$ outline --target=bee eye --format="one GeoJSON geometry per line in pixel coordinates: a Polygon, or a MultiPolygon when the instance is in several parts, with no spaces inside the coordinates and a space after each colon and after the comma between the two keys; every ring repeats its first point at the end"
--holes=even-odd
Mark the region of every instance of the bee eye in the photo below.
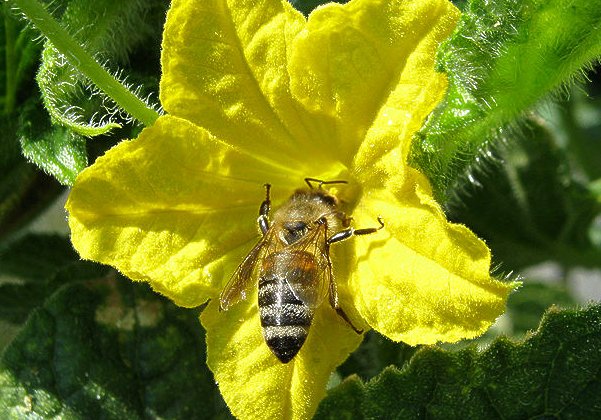
{"type": "Polygon", "coordinates": [[[307,224],[302,221],[291,221],[293,222],[288,222],[284,224],[284,229],[286,230],[285,235],[285,241],[289,244],[296,242],[300,239],[306,234],[307,228],[307,224]]]}

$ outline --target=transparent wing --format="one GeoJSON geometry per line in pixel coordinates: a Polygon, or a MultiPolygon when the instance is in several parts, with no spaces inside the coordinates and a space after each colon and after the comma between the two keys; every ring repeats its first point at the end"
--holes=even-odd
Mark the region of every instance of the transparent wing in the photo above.
{"type": "Polygon", "coordinates": [[[318,226],[309,232],[305,238],[297,243],[290,246],[290,252],[295,255],[294,263],[287,269],[295,273],[291,272],[286,277],[291,288],[296,297],[310,307],[315,308],[321,304],[327,295],[332,277],[331,262],[329,256],[329,247],[327,243],[327,228],[325,224],[318,226]]]}
{"type": "Polygon", "coordinates": [[[220,306],[221,310],[226,310],[233,305],[242,300],[245,300],[248,289],[252,285],[253,275],[257,263],[261,258],[265,246],[268,242],[270,232],[268,232],[253,248],[247,255],[238,267],[220,294],[220,306]]]}

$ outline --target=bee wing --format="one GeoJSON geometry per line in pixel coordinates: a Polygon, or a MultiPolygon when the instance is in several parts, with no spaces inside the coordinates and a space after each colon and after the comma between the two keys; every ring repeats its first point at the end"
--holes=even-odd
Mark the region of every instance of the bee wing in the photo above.
{"type": "Polygon", "coordinates": [[[246,293],[249,287],[252,283],[253,275],[257,263],[260,259],[263,249],[268,242],[268,235],[264,236],[253,248],[247,255],[238,267],[220,294],[220,310],[226,310],[231,306],[240,301],[246,299],[246,293]]]}
{"type": "MultiPolygon", "coordinates": [[[[316,229],[312,230],[302,242],[295,246],[295,250],[307,252],[305,254],[314,255],[314,259],[299,258],[295,267],[301,272],[308,273],[314,271],[316,275],[302,276],[302,282],[288,282],[291,288],[296,297],[310,307],[315,308],[321,304],[327,295],[332,278],[331,262],[329,256],[329,246],[327,243],[327,229],[326,225],[319,225],[316,229]]],[[[287,278],[294,278],[293,274],[287,278]]]]}

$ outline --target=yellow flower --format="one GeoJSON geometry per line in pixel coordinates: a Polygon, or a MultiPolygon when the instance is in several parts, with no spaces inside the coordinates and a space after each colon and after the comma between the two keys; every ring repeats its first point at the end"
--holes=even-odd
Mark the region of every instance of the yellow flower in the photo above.
{"type": "Polygon", "coordinates": [[[426,178],[406,164],[412,136],[446,91],[446,76],[433,70],[436,47],[453,31],[459,12],[446,0],[354,0],[345,5],[328,4],[305,18],[284,0],[174,0],[165,25],[162,59],[161,100],[166,113],[136,139],[120,143],[80,174],[67,203],[73,243],[83,257],[112,265],[132,279],[146,282],[181,306],[195,307],[211,299],[200,319],[207,331],[208,363],[233,414],[242,418],[310,418],[324,394],[329,375],[362,340],[326,303],[318,307],[307,340],[294,360],[284,365],[269,350],[263,339],[258,315],[256,286],[247,299],[220,313],[218,294],[259,236],[255,221],[266,183],[271,183],[274,209],[309,177],[349,182],[330,190],[342,200],[355,228],[375,227],[380,215],[386,226],[375,234],[354,237],[332,245],[331,253],[341,306],[358,328],[373,328],[392,339],[415,345],[457,340],[481,335],[502,311],[511,286],[490,278],[490,251],[464,226],[449,223],[433,198],[426,178]]]}

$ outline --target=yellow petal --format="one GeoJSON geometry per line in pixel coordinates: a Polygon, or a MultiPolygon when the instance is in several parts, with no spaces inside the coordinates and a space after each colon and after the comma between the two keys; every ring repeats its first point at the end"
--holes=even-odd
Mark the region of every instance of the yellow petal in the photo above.
{"type": "Polygon", "coordinates": [[[331,162],[334,152],[320,143],[319,139],[328,134],[321,117],[309,115],[290,95],[288,73],[286,67],[289,43],[305,24],[305,18],[285,0],[208,0],[200,2],[193,0],[174,0],[168,14],[163,40],[161,94],[161,101],[166,111],[204,127],[218,137],[237,147],[263,155],[272,160],[306,168],[304,173],[316,176],[314,167],[320,163],[331,162]]]}
{"type": "Polygon", "coordinates": [[[79,175],[67,202],[72,242],[82,257],[114,266],[131,279],[149,281],[153,288],[171,298],[181,306],[196,306],[219,293],[222,284],[234,270],[248,246],[257,236],[256,219],[259,206],[264,197],[263,183],[274,183],[274,198],[276,203],[284,198],[292,184],[300,182],[303,176],[265,163],[217,140],[205,131],[184,120],[164,115],[152,127],[145,129],[137,139],[120,143],[79,175]]]}
{"type": "Polygon", "coordinates": [[[326,303],[318,309],[306,341],[298,354],[288,364],[282,364],[270,351],[263,338],[260,325],[255,286],[253,298],[235,305],[226,312],[218,312],[218,302],[211,302],[200,317],[206,332],[208,364],[227,404],[235,417],[243,419],[308,419],[312,417],[321,399],[325,396],[326,386],[331,373],[360,343],[362,336],[355,333],[326,303]]]}
{"type": "Polygon", "coordinates": [[[333,3],[318,9],[310,15],[306,29],[296,37],[289,67],[292,93],[308,108],[327,113],[336,118],[339,155],[344,162],[349,163],[364,140],[368,129],[376,124],[357,157],[357,167],[367,170],[369,164],[403,142],[407,142],[442,95],[446,86],[443,76],[434,72],[434,60],[436,48],[453,30],[459,13],[451,3],[445,0],[356,0],[343,5],[333,3]]]}
{"type": "Polygon", "coordinates": [[[431,197],[426,180],[414,170],[408,170],[411,182],[405,182],[406,189],[393,194],[386,190],[371,190],[366,193],[353,214],[357,227],[374,226],[376,216],[382,216],[386,227],[374,234],[353,238],[355,246],[356,269],[350,272],[350,287],[354,292],[353,298],[357,310],[372,327],[395,341],[402,341],[411,345],[435,343],[439,341],[452,342],[482,334],[504,310],[507,296],[516,284],[498,282],[490,277],[490,252],[484,243],[464,226],[447,222],[441,210],[431,197]]]}

